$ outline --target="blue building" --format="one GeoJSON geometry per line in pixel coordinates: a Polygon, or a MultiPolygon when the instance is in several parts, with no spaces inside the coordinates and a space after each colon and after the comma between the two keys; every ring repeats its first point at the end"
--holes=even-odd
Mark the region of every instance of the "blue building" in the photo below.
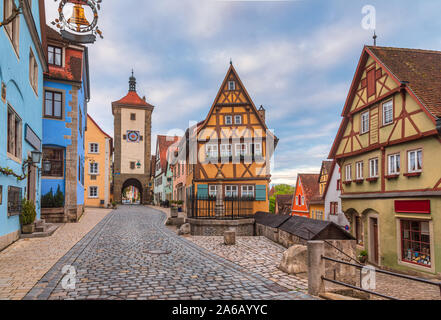
{"type": "Polygon", "coordinates": [[[2,0],[0,4],[0,22],[6,22],[15,16],[10,23],[0,25],[0,83],[1,87],[0,108],[0,159],[0,250],[18,239],[21,231],[19,217],[21,210],[21,199],[26,198],[35,202],[37,211],[37,219],[40,219],[40,208],[41,164],[36,159],[41,151],[42,130],[43,74],[47,69],[44,47],[42,43],[44,39],[42,27],[45,23],[44,8],[44,1],[2,0]],[[15,9],[21,6],[20,14],[14,15],[15,9]],[[32,163],[32,155],[37,156],[32,163]]]}
{"type": "Polygon", "coordinates": [[[43,135],[43,166],[42,189],[43,201],[42,218],[47,222],[77,222],[84,211],[84,178],[85,148],[85,133],[87,121],[87,105],[90,95],[89,87],[88,47],[72,43],[62,38],[58,32],[48,26],[46,27],[48,64],[49,72],[44,75],[43,135]],[[55,194],[58,190],[64,194],[64,207],[47,204],[44,196],[50,193],[55,194]]]}

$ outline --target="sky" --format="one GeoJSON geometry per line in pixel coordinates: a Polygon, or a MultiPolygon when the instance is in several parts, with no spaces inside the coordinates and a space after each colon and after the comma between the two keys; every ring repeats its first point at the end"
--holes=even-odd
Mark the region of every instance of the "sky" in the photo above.
{"type": "MultiPolygon", "coordinates": [[[[272,171],[272,183],[296,184],[297,173],[319,173],[322,160],[327,158],[339,126],[343,107],[363,46],[373,44],[373,31],[362,28],[362,8],[368,4],[375,8],[376,20],[377,45],[410,48],[441,50],[441,0],[393,0],[383,1],[332,0],[255,1],[217,0],[102,0],[98,26],[105,36],[89,46],[91,90],[91,99],[88,105],[88,112],[107,133],[113,135],[113,118],[110,103],[124,97],[128,90],[128,78],[134,68],[139,95],[155,106],[152,121],[152,148],[154,153],[157,134],[182,134],[191,122],[205,119],[228,69],[230,59],[256,106],[264,105],[266,111],[267,124],[280,140],[275,153],[272,171]]],[[[46,0],[47,23],[57,16],[58,1],[46,0]]]]}

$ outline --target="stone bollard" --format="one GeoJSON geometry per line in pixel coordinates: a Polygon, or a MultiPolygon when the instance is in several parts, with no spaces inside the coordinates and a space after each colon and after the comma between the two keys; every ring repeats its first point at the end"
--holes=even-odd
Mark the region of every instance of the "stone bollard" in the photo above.
{"type": "Polygon", "coordinates": [[[236,231],[231,229],[224,232],[224,244],[227,245],[235,245],[236,241],[235,242],[236,235],[236,231]]]}
{"type": "Polygon", "coordinates": [[[318,296],[325,291],[323,278],[325,275],[325,263],[322,257],[324,254],[324,241],[310,241],[307,243],[308,253],[308,293],[314,296],[318,296]]]}

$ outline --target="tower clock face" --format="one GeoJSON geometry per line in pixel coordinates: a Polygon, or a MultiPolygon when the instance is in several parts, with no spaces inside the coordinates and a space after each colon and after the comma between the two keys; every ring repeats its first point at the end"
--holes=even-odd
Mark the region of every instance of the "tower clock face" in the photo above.
{"type": "Polygon", "coordinates": [[[130,142],[139,142],[140,140],[140,135],[139,131],[127,131],[127,135],[129,143],[130,142]]]}

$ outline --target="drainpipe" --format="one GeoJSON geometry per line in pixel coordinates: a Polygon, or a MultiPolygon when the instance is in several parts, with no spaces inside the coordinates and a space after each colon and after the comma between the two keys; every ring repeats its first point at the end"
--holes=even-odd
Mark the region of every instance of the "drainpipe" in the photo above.
{"type": "Polygon", "coordinates": [[[441,118],[437,118],[436,123],[436,128],[440,136],[441,136],[441,118]]]}

